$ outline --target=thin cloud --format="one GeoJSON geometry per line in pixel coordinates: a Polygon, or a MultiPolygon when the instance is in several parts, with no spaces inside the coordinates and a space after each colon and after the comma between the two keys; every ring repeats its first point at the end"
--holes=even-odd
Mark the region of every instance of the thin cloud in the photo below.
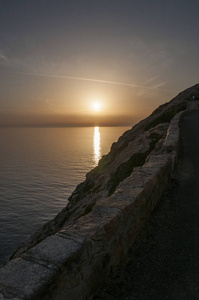
{"type": "Polygon", "coordinates": [[[156,76],[154,77],[153,77],[147,80],[143,83],[143,85],[147,84],[157,79],[159,77],[156,76]]]}
{"type": "Polygon", "coordinates": [[[17,74],[33,76],[47,77],[52,78],[59,78],[73,80],[88,81],[92,82],[96,82],[108,84],[118,85],[134,87],[140,87],[134,84],[119,82],[111,81],[107,81],[98,79],[88,78],[81,77],[65,76],[61,75],[47,74],[39,73],[21,72],[10,72],[8,73],[17,74]]]}
{"type": "Polygon", "coordinates": [[[6,54],[5,56],[3,52],[0,48],[0,60],[7,61],[8,61],[8,57],[7,59],[6,54]]]}
{"type": "Polygon", "coordinates": [[[164,82],[159,84],[152,87],[130,83],[119,82],[111,81],[107,81],[98,79],[79,77],[68,76],[49,74],[39,73],[21,72],[14,72],[8,71],[8,73],[23,75],[36,76],[52,78],[59,78],[73,80],[87,81],[92,82],[96,82],[100,83],[116,85],[125,86],[133,88],[138,88],[154,90],[152,89],[158,89],[167,83],[168,82],[164,82]]]}
{"type": "Polygon", "coordinates": [[[167,84],[167,82],[163,82],[161,83],[156,85],[150,88],[153,89],[157,89],[167,84]]]}

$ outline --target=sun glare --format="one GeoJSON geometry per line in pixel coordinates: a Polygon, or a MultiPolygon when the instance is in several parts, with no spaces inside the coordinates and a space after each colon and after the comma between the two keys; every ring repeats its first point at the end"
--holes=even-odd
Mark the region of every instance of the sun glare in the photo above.
{"type": "Polygon", "coordinates": [[[98,102],[94,102],[92,105],[93,110],[98,111],[101,109],[101,104],[98,102]]]}

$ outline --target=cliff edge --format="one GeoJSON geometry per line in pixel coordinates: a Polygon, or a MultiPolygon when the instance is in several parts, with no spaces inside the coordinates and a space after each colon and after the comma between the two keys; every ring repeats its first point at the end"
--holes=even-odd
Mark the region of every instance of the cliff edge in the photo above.
{"type": "Polygon", "coordinates": [[[110,152],[101,158],[97,167],[90,171],[86,176],[86,180],[82,183],[78,185],[69,198],[69,203],[54,219],[47,223],[40,229],[36,232],[23,244],[16,251],[11,258],[19,257],[28,250],[47,237],[72,224],[81,217],[89,213],[95,205],[98,199],[112,195],[121,181],[129,177],[135,167],[141,166],[149,159],[151,155],[158,152],[161,148],[167,133],[170,122],[177,113],[186,109],[193,102],[191,98],[199,99],[199,84],[187,89],[179,94],[169,102],[164,104],[159,107],[149,116],[134,126],[123,134],[116,143],[113,143],[110,152]]]}
{"type": "Polygon", "coordinates": [[[101,159],[97,167],[90,171],[86,176],[86,180],[77,187],[69,198],[69,203],[57,216],[32,235],[12,256],[10,261],[0,269],[0,299],[47,299],[87,299],[95,292],[113,267],[118,265],[132,245],[142,226],[146,222],[160,197],[169,184],[170,176],[178,155],[179,126],[180,116],[199,99],[199,84],[198,84],[182,92],[170,101],[159,107],[148,117],[123,134],[117,142],[113,144],[109,153],[101,159]]]}

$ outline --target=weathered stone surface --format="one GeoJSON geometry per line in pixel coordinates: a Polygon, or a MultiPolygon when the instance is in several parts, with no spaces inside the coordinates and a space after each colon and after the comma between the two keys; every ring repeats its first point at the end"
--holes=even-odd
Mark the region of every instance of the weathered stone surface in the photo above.
{"type": "Polygon", "coordinates": [[[179,120],[181,116],[184,112],[180,112],[172,119],[168,130],[167,135],[163,144],[163,151],[167,150],[167,152],[175,151],[176,150],[178,145],[179,130],[179,120]]]}
{"type": "Polygon", "coordinates": [[[124,222],[126,221],[130,213],[132,213],[132,212],[135,207],[135,202],[136,198],[129,197],[125,194],[124,190],[118,189],[111,197],[103,198],[97,202],[96,207],[106,207],[115,208],[120,210],[123,216],[124,220],[124,222]]]}
{"type": "Polygon", "coordinates": [[[18,298],[27,299],[33,296],[36,296],[40,290],[45,290],[46,286],[52,281],[55,275],[55,271],[38,264],[27,261],[23,259],[15,259],[10,262],[0,269],[0,288],[3,295],[7,298],[18,298]]]}
{"type": "Polygon", "coordinates": [[[75,260],[75,258],[80,256],[83,250],[83,248],[84,240],[82,239],[81,243],[77,243],[77,242],[71,239],[69,239],[65,237],[61,237],[61,235],[54,235],[47,238],[36,246],[28,251],[27,253],[22,256],[26,260],[34,262],[47,267],[51,269],[57,269],[57,266],[60,266],[71,260],[75,260]]]}
{"type": "Polygon", "coordinates": [[[113,235],[119,225],[121,221],[121,214],[120,209],[103,206],[105,207],[99,207],[99,206],[94,208],[92,212],[84,216],[77,220],[76,221],[72,227],[71,225],[69,232],[72,232],[80,234],[78,235],[86,236],[96,241],[107,240],[109,240],[113,235]]]}
{"type": "Polygon", "coordinates": [[[3,294],[0,293],[0,300],[21,300],[23,299],[15,298],[9,298],[9,299],[4,297],[3,294]]]}
{"type": "Polygon", "coordinates": [[[9,299],[4,297],[4,296],[1,292],[0,294],[0,300],[21,300],[23,299],[15,298],[9,298],[9,299]]]}

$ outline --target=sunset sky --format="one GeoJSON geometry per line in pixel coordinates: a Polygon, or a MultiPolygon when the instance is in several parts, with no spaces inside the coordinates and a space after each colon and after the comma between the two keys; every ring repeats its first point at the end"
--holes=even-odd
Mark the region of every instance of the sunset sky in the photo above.
{"type": "Polygon", "coordinates": [[[168,101],[184,89],[198,82],[199,72],[199,40],[198,36],[199,28],[199,0],[169,0],[165,1],[155,0],[25,0],[0,0],[0,126],[11,125],[122,125],[126,124],[131,125],[150,114],[157,106],[168,101]]]}

